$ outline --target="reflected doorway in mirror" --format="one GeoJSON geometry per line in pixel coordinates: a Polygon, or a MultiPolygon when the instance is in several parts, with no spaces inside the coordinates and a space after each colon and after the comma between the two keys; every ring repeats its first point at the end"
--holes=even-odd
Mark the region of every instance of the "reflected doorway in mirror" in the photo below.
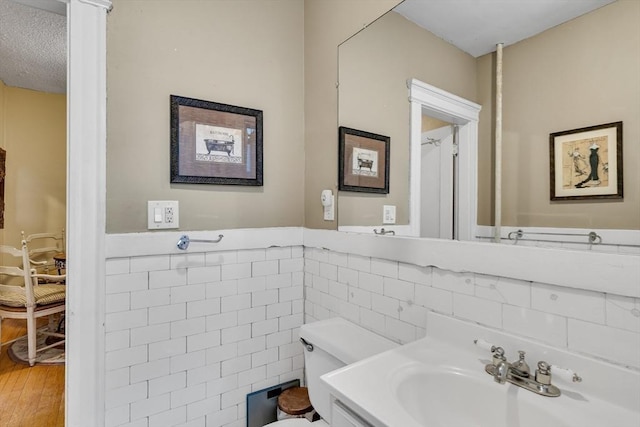
{"type": "MultiPolygon", "coordinates": [[[[479,113],[482,107],[475,103],[416,79],[410,79],[407,83],[411,105],[410,208],[410,235],[418,237],[426,237],[422,232],[425,228],[421,222],[423,208],[421,198],[423,188],[421,172],[422,168],[422,127],[423,117],[428,116],[455,125],[457,140],[454,148],[453,140],[443,146],[450,152],[446,154],[444,149],[439,150],[438,158],[442,154],[441,163],[450,167],[452,160],[444,160],[455,152],[455,168],[440,174],[440,177],[450,177],[439,185],[447,187],[447,201],[441,200],[439,205],[448,212],[440,212],[439,216],[447,221],[440,221],[435,230],[440,236],[428,236],[461,240],[474,240],[477,223],[477,149],[479,113]]],[[[440,148],[450,133],[447,129],[445,135],[431,136],[441,140],[440,148]]]]}
{"type": "Polygon", "coordinates": [[[456,197],[455,190],[455,169],[454,165],[457,161],[455,154],[454,131],[455,126],[444,121],[437,121],[427,116],[422,117],[422,128],[425,129],[425,122],[434,122],[438,125],[445,124],[444,126],[428,130],[422,133],[421,154],[421,167],[420,174],[421,191],[419,195],[421,212],[420,223],[420,237],[452,239],[454,235],[455,206],[454,201],[456,197]]]}

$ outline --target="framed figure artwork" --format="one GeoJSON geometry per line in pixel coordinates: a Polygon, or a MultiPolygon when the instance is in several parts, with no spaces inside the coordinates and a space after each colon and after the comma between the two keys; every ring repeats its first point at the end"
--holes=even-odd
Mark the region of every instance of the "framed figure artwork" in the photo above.
{"type": "Polygon", "coordinates": [[[238,185],[263,186],[263,111],[213,102],[171,95],[170,99],[171,123],[170,137],[171,151],[171,183],[179,183],[238,185]]]}
{"type": "Polygon", "coordinates": [[[390,142],[390,137],[345,127],[339,127],[339,190],[346,191],[389,194],[389,164],[390,142]]]}
{"type": "Polygon", "coordinates": [[[623,140],[622,136],[623,126],[622,121],[553,133],[550,134],[550,197],[551,201],[597,199],[623,199],[623,140]]]}

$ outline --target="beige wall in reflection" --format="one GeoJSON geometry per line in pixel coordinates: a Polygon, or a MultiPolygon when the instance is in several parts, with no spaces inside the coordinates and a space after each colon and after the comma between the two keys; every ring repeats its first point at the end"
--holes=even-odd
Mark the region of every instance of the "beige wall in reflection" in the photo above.
{"type": "MultiPolygon", "coordinates": [[[[502,224],[509,226],[569,227],[587,228],[640,229],[640,145],[632,143],[640,138],[640,29],[637,18],[640,14],[640,1],[621,0],[504,49],[502,224]],[[623,141],[624,199],[550,202],[549,133],[597,125],[617,121],[624,121],[623,141]]],[[[425,45],[414,51],[417,41],[401,40],[403,34],[411,33],[396,20],[384,18],[370,25],[366,31],[348,41],[349,46],[365,33],[373,33],[367,49],[375,60],[366,65],[370,71],[361,73],[355,81],[359,88],[347,96],[348,86],[340,82],[340,124],[391,135],[392,145],[408,136],[408,106],[402,102],[391,108],[398,93],[405,95],[404,82],[408,75],[476,102],[482,105],[479,127],[478,170],[478,224],[494,225],[494,140],[495,54],[483,55],[467,68],[458,59],[465,54],[425,31],[425,45]],[[398,59],[402,53],[385,50],[392,39],[410,58],[398,59]],[[389,82],[382,78],[385,74],[398,87],[392,94],[389,82]],[[382,26],[388,26],[386,34],[373,35],[382,26]],[[350,105],[351,99],[362,99],[367,102],[350,105]],[[384,116],[394,118],[391,125],[381,120],[384,116]],[[475,83],[469,83],[466,74],[469,70],[475,83]],[[439,42],[448,47],[434,51],[439,42]],[[387,58],[394,60],[388,67],[387,58]],[[379,95],[378,102],[372,94],[379,95]]],[[[379,224],[382,205],[393,199],[399,205],[398,223],[406,223],[403,207],[404,188],[399,186],[398,161],[407,151],[392,151],[391,194],[386,197],[341,193],[339,199],[339,220],[341,225],[364,225],[379,224]]]]}
{"type": "Polygon", "coordinates": [[[470,100],[476,100],[476,63],[475,58],[419,27],[399,14],[391,11],[339,47],[339,125],[384,135],[390,137],[390,191],[387,195],[344,192],[339,192],[339,226],[357,226],[382,225],[383,205],[396,205],[396,224],[409,224],[410,105],[406,80],[415,78],[470,100]]]}
{"type": "MultiPolygon", "coordinates": [[[[621,0],[504,49],[503,106],[503,165],[502,224],[509,226],[571,227],[583,228],[640,229],[640,144],[640,67],[640,1],[621,0]],[[599,125],[623,120],[624,200],[601,200],[550,202],[549,133],[599,125]]],[[[492,162],[493,150],[493,87],[495,54],[478,58],[478,102],[483,105],[480,121],[478,221],[484,225],[492,224],[493,193],[492,162]]]]}
{"type": "Polygon", "coordinates": [[[337,168],[338,160],[338,90],[336,86],[338,81],[338,61],[337,46],[398,4],[400,0],[305,0],[305,156],[306,160],[305,181],[305,226],[312,228],[335,229],[340,218],[333,222],[324,221],[322,207],[320,203],[320,194],[323,189],[332,189],[336,198],[339,212],[340,204],[337,192],[338,176],[337,168]]]}

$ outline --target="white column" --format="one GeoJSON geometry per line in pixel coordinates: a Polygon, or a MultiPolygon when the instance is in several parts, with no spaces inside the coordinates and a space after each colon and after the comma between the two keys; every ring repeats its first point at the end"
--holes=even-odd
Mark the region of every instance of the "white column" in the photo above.
{"type": "Polygon", "coordinates": [[[106,135],[106,14],[111,5],[109,0],[68,0],[68,24],[67,145],[67,284],[68,288],[66,322],[67,343],[66,398],[66,427],[104,426],[104,338],[105,253],[106,135]]]}

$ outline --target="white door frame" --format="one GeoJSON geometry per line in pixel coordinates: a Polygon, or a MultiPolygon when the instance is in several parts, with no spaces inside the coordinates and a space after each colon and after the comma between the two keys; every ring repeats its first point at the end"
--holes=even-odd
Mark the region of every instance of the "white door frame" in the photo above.
{"type": "Polygon", "coordinates": [[[459,125],[458,142],[459,147],[458,162],[458,192],[457,196],[458,226],[458,240],[470,240],[474,239],[477,220],[477,159],[478,123],[481,106],[458,96],[415,79],[409,79],[407,83],[411,105],[411,129],[410,204],[410,212],[409,227],[411,236],[420,237],[420,202],[419,198],[421,187],[420,180],[421,132],[422,114],[459,125]]]}
{"type": "Polygon", "coordinates": [[[105,418],[104,392],[105,374],[104,365],[105,352],[104,333],[106,186],[106,13],[111,7],[111,0],[67,0],[67,47],[68,51],[67,82],[67,233],[68,286],[66,317],[66,401],[65,424],[69,427],[103,426],[105,418]]]}

